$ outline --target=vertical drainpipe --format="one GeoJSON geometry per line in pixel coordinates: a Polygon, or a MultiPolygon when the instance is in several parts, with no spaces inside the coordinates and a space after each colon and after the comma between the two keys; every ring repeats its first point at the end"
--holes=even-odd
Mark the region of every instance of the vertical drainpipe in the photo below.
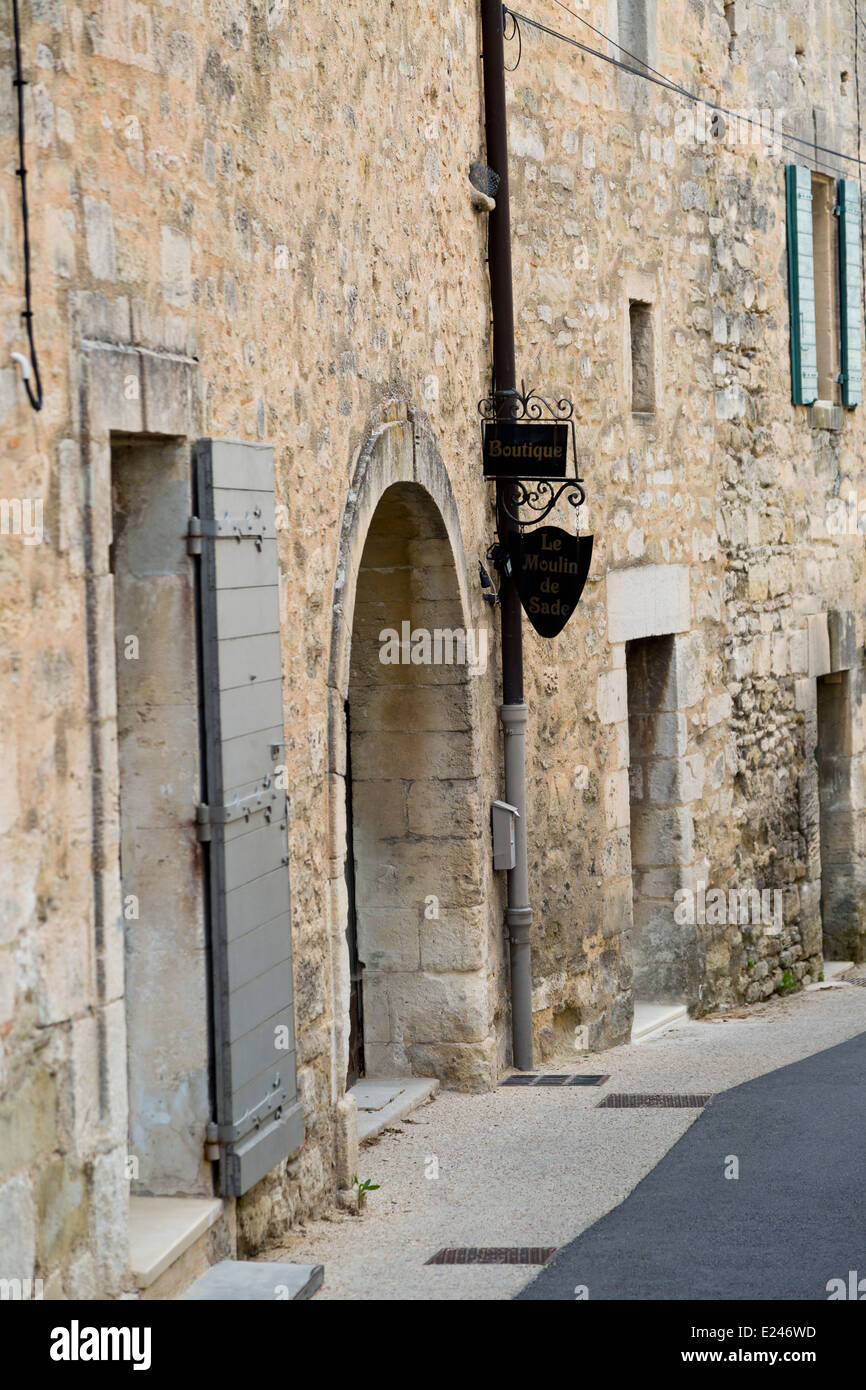
{"type": "MultiPolygon", "coordinates": [[[[511,971],[512,1053],[514,1067],[527,1072],[533,1068],[530,934],[533,913],[529,903],[526,815],[525,736],[528,707],[524,701],[521,605],[512,576],[502,573],[500,586],[503,702],[500,712],[505,742],[505,797],[520,813],[515,826],[515,867],[508,872],[506,919],[509,935],[511,971]]],[[[480,0],[487,163],[499,176],[495,210],[489,215],[488,252],[492,308],[494,389],[498,405],[505,405],[516,385],[503,24],[502,0],[480,0]]],[[[509,535],[518,529],[504,508],[507,484],[496,481],[497,526],[500,544],[507,547],[509,535]]]]}

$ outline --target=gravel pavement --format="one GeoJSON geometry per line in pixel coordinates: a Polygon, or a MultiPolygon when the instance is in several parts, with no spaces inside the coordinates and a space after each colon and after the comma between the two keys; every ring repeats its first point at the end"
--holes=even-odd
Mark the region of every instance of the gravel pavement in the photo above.
{"type": "Polygon", "coordinates": [[[697,1022],[685,1021],[643,1042],[582,1057],[572,1065],[544,1065],[543,1071],[608,1072],[610,1079],[603,1087],[501,1088],[478,1096],[444,1092],[361,1151],[359,1178],[380,1183],[361,1218],[343,1212],[309,1223],[258,1257],[324,1264],[326,1280],[316,1299],[511,1299],[537,1276],[539,1270],[523,1266],[426,1266],[425,1261],[443,1246],[564,1246],[621,1203],[696,1121],[700,1110],[598,1110],[598,1103],[610,1090],[719,1093],[866,1032],[866,988],[842,982],[809,988],[797,994],[697,1022]]]}

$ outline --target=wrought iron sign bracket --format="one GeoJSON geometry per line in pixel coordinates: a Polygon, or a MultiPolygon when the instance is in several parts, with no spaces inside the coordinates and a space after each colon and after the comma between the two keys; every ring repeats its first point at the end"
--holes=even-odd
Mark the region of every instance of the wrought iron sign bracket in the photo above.
{"type": "Polygon", "coordinates": [[[506,515],[523,529],[536,526],[543,522],[563,495],[576,512],[586,499],[586,493],[581,480],[541,479],[523,480],[515,479],[502,502],[506,515]],[[529,517],[522,516],[520,509],[525,506],[534,514],[529,517]]]}
{"type": "Polygon", "coordinates": [[[522,529],[538,526],[545,520],[562,497],[577,511],[586,499],[586,492],[577,470],[577,454],[573,403],[565,398],[550,402],[522,382],[520,390],[494,391],[478,403],[481,427],[485,477],[502,484],[501,503],[508,518],[522,529]],[[568,477],[568,441],[574,465],[574,476],[568,477]],[[552,466],[545,468],[546,462],[557,462],[562,457],[558,473],[552,466]],[[521,508],[527,508],[530,516],[521,515],[521,508]]]}

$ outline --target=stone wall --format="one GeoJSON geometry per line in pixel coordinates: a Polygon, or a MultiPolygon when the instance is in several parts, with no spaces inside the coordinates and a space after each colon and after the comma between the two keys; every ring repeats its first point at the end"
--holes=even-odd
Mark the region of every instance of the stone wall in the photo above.
{"type": "MultiPolygon", "coordinates": [[[[562,944],[576,915],[584,925],[572,938],[584,953],[597,941],[612,976],[629,979],[625,964],[634,954],[629,897],[621,892],[628,872],[627,831],[604,819],[603,780],[629,764],[622,713],[611,712],[609,737],[595,713],[610,708],[611,682],[621,685],[618,640],[644,636],[641,619],[625,634],[612,596],[609,571],[606,606],[601,581],[607,569],[637,581],[622,601],[626,611],[652,601],[646,591],[663,582],[662,568],[683,569],[697,686],[680,708],[682,755],[704,778],[693,805],[691,874],[680,874],[681,886],[779,890],[784,895],[784,927],[778,938],[737,924],[698,924],[699,974],[689,1002],[698,1009],[758,998],[792,979],[814,979],[821,969],[820,854],[812,849],[805,805],[817,793],[806,711],[820,667],[808,661],[810,630],[837,606],[853,611],[852,663],[859,669],[863,650],[863,534],[827,531],[832,498],[863,495],[862,410],[846,415],[840,433],[810,427],[809,412],[790,404],[784,162],[813,163],[819,171],[835,161],[780,136],[794,151],[755,146],[783,129],[833,148],[856,151],[852,28],[840,6],[787,6],[784,16],[747,3],[730,8],[718,3],[666,6],[650,63],[705,99],[758,118],[738,138],[707,139],[709,113],[525,27],[520,67],[509,83],[519,360],[531,362],[533,378],[575,397],[589,496],[585,525],[596,533],[592,573],[578,620],[532,661],[534,711],[549,703],[545,682],[553,664],[579,674],[568,683],[584,726],[539,719],[531,823],[550,825],[550,776],[544,760],[557,759],[560,780],[585,802],[575,859],[579,886],[575,905],[560,892],[537,935],[536,978],[540,1005],[548,999],[550,979],[564,977],[564,1002],[608,1037],[616,1017],[583,959],[571,959],[562,944]],[[653,307],[655,413],[633,412],[629,303],[653,307]]],[[[589,7],[586,18],[615,38],[616,5],[589,7]]],[[[561,14],[555,26],[579,41],[606,46],[579,22],[561,14]]],[[[655,633],[681,631],[673,610],[652,628],[655,633]]],[[[556,851],[536,852],[536,882],[556,851]]],[[[613,1036],[625,1033],[627,1009],[613,1036]]]]}
{"type": "MultiPolygon", "coordinates": [[[[1,497],[43,500],[44,540],[2,536],[0,871],[0,1227],[15,1233],[10,1263],[57,1294],[119,1293],[125,1286],[127,1086],[110,557],[112,432],[166,436],[186,446],[200,434],[269,441],[276,452],[299,1081],[308,1132],[302,1151],[241,1202],[241,1240],[255,1245],[332,1202],[346,1140],[345,1077],[345,739],[341,713],[349,682],[353,611],[367,529],[388,483],[419,482],[444,518],[465,625],[493,628],[475,572],[493,536],[491,493],[480,480],[476,403],[490,387],[485,217],[472,209],[466,169],[483,151],[478,28],[474,4],[305,6],[293,0],[22,0],[37,341],[46,394],[42,414],[32,414],[7,353],[21,349],[22,272],[8,12],[0,23],[0,299],[6,359],[0,363],[1,497]]],[[[634,956],[627,643],[676,636],[684,670],[673,718],[693,842],[678,883],[777,889],[785,896],[780,935],[698,923],[686,991],[695,1011],[757,998],[821,970],[817,678],[848,672],[847,777],[855,886],[862,883],[863,536],[823,525],[832,499],[865,496],[863,407],[832,433],[790,404],[783,152],[682,140],[677,98],[527,28],[520,65],[508,79],[518,366],[528,385],[573,398],[588,501],[579,523],[596,535],[591,575],[577,615],[553,643],[525,629],[535,1025],[540,1055],[570,1055],[629,1037],[634,956]],[[629,303],[649,305],[641,329],[641,410],[633,413],[629,303]],[[830,635],[846,612],[854,624],[844,652],[830,655],[830,635]]],[[[856,144],[852,12],[842,3],[766,5],[680,0],[649,24],[648,59],[673,79],[737,109],[783,108],[785,128],[842,150],[856,144]]],[[[479,945],[484,997],[483,1085],[508,1063],[509,1024],[500,885],[481,852],[479,945]]],[[[497,643],[471,697],[481,823],[473,834],[486,847],[486,806],[501,790],[497,643]]],[[[613,38],[618,6],[599,0],[585,15],[613,38]]],[[[606,45],[561,10],[554,22],[579,40],[606,45]]]]}

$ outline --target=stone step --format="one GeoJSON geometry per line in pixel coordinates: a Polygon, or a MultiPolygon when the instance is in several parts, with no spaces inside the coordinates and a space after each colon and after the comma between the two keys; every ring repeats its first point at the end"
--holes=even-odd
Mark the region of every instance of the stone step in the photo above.
{"type": "Polygon", "coordinates": [[[347,1093],[356,1100],[358,1115],[358,1141],[363,1143],[377,1136],[389,1126],[404,1118],[438,1092],[440,1082],[434,1078],[410,1078],[388,1079],[360,1079],[347,1093]]]}
{"type": "Polygon", "coordinates": [[[324,1274],[323,1265],[303,1265],[280,1262],[260,1262],[225,1260],[212,1266],[180,1295],[180,1301],[297,1301],[310,1299],[323,1283],[324,1274]]]}
{"type": "Polygon", "coordinates": [[[632,1044],[644,1041],[676,1023],[688,1020],[688,1010],[687,1005],[661,1004],[639,1001],[634,1004],[634,1017],[631,1038],[632,1044]]]}
{"type": "Polygon", "coordinates": [[[131,1272],[141,1300],[173,1299],[208,1267],[214,1259],[212,1233],[222,1240],[224,1250],[231,1239],[230,1214],[220,1198],[193,1197],[132,1196],[129,1205],[129,1247],[131,1272]]]}

